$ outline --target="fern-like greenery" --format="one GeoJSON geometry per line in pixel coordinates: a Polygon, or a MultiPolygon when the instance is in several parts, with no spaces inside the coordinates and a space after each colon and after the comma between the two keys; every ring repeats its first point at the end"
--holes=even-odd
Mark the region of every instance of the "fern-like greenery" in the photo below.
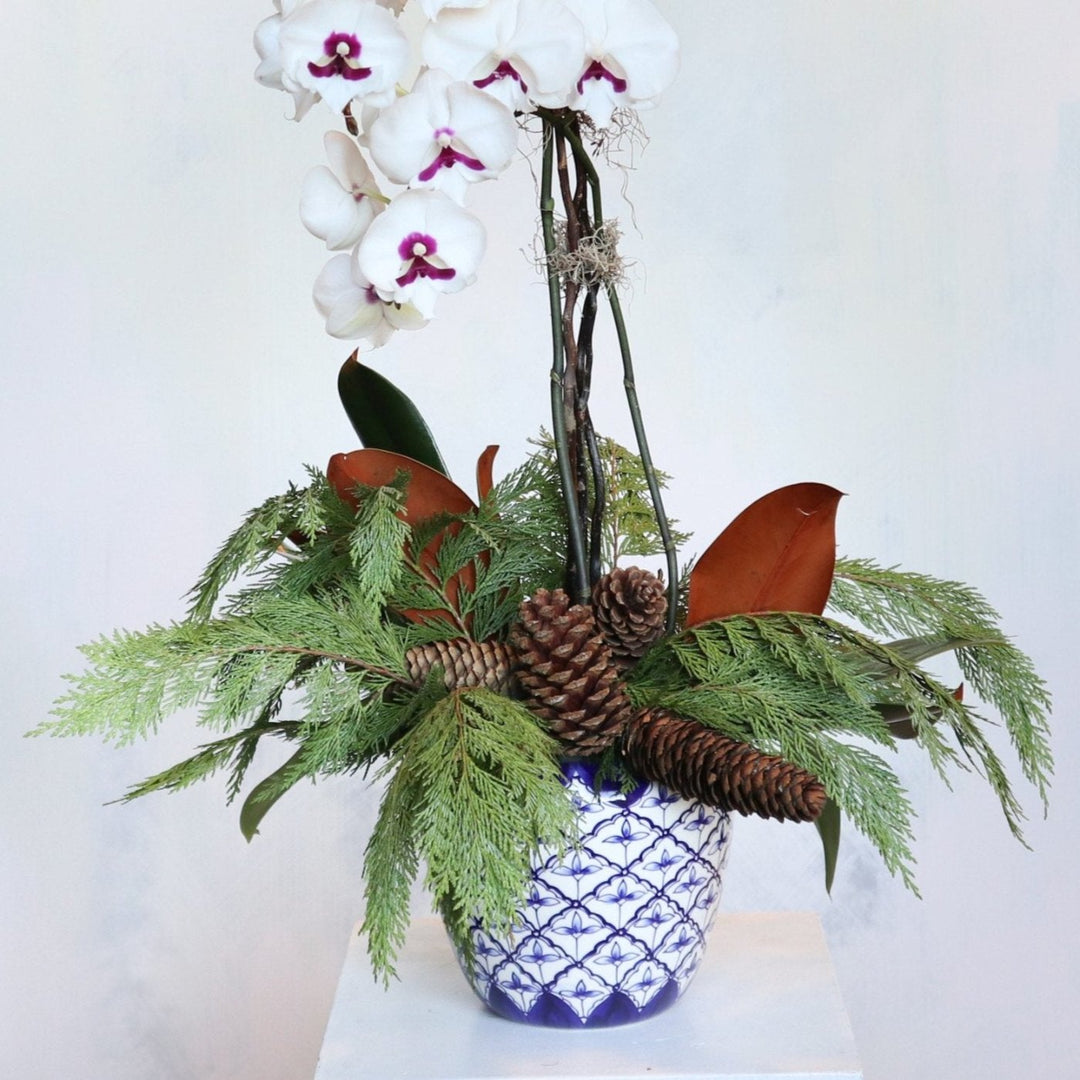
{"type": "MultiPolygon", "coordinates": [[[[873,633],[910,635],[906,645],[922,646],[923,656],[946,649],[953,651],[964,679],[979,698],[994,708],[1004,722],[1026,779],[1035,786],[1045,807],[1053,766],[1048,719],[1051,703],[1049,692],[1030,659],[1001,632],[998,614],[976,590],[959,583],[892,568],[883,568],[870,560],[838,560],[829,606],[853,618],[873,633]]],[[[956,733],[959,746],[978,768],[979,764],[1004,804],[1012,831],[1018,835],[1018,812],[998,762],[984,753],[984,743],[976,732],[956,733]]],[[[931,737],[917,719],[917,730],[924,739],[931,737]]]]}
{"type": "Polygon", "coordinates": [[[488,639],[505,635],[527,590],[558,584],[563,572],[546,459],[535,458],[505,477],[473,515],[435,518],[410,529],[401,516],[409,479],[404,472],[384,487],[360,489],[356,512],[343,502],[318,470],[309,469],[310,485],[291,488],[252,510],[213,558],[193,590],[188,618],[135,633],[117,632],[83,647],[88,664],[38,733],[102,736],[120,746],[153,734],[168,714],[192,708],[211,738],[190,757],[131,787],[124,799],[179,789],[224,772],[230,801],[242,791],[260,739],[282,739],[297,747],[289,761],[250,790],[241,811],[241,827],[249,839],[276,801],[301,779],[373,769],[390,779],[367,859],[367,929],[376,970],[387,975],[408,913],[408,886],[423,858],[431,893],[463,947],[469,913],[506,926],[524,898],[529,854],[541,843],[562,843],[574,812],[556,766],[557,745],[522,705],[481,689],[447,695],[437,671],[423,687],[412,683],[404,658],[409,647],[441,638],[488,639]],[[420,623],[395,614],[409,609],[433,613],[420,623]],[[470,572],[469,589],[456,587],[464,567],[470,572]]]}
{"type": "MultiPolygon", "coordinates": [[[[665,551],[649,492],[646,471],[639,456],[609,437],[599,437],[597,441],[606,494],[606,502],[601,539],[601,557],[604,567],[609,569],[619,564],[620,559],[629,556],[647,557],[661,554],[665,551]]],[[[537,457],[538,462],[547,462],[544,482],[545,498],[555,497],[560,502],[551,504],[553,512],[552,520],[563,521],[557,467],[554,460],[554,441],[543,430],[535,443],[542,451],[537,457]]],[[[677,548],[686,542],[691,534],[676,529],[677,521],[668,518],[672,541],[677,548]]],[[[657,469],[655,475],[661,490],[667,489],[671,478],[667,473],[657,469]]],[[[560,532],[555,538],[556,544],[565,547],[565,534],[560,532]]]]}
{"type": "MultiPolygon", "coordinates": [[[[189,614],[179,622],[103,637],[83,648],[88,664],[38,733],[100,736],[120,746],[153,734],[169,713],[192,708],[208,738],[190,757],[133,786],[123,798],[179,789],[223,772],[230,801],[243,791],[261,739],[284,740],[295,750],[282,766],[248,790],[239,819],[249,840],[271,807],[301,779],[363,771],[387,782],[365,859],[367,937],[375,971],[388,979],[408,924],[410,886],[420,872],[460,949],[468,956],[470,919],[505,929],[525,899],[530,856],[569,843],[574,810],[557,768],[558,745],[521,703],[485,689],[446,690],[438,667],[419,685],[409,675],[408,649],[442,639],[505,640],[524,597],[564,581],[566,523],[550,441],[541,437],[540,450],[493,488],[476,512],[406,524],[407,471],[381,487],[357,487],[354,511],[313,468],[306,487],[293,487],[253,509],[212,559],[192,591],[189,614]]],[[[977,768],[998,795],[1010,828],[1019,837],[1023,811],[975,712],[920,664],[941,651],[954,651],[968,686],[1002,716],[1025,775],[1045,798],[1051,767],[1046,717],[1050,698],[1028,659],[999,632],[996,614],[976,592],[964,586],[851,559],[838,561],[830,606],[862,629],[829,617],[784,613],[730,616],[659,641],[627,676],[634,703],[668,708],[803,767],[820,778],[833,801],[876,846],[888,867],[913,888],[909,800],[888,759],[901,732],[913,735],[943,778],[953,766],[977,768]],[[869,635],[905,635],[884,643],[869,635]]],[[[603,535],[608,566],[625,554],[651,555],[660,549],[641,462],[606,438],[601,441],[609,503],[603,535]]],[[[625,770],[614,752],[604,766],[613,775],[625,770]]]]}

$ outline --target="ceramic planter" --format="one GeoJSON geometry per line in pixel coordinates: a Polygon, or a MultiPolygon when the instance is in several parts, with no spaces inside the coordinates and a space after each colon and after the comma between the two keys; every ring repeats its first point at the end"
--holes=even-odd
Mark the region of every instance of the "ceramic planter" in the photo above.
{"type": "Polygon", "coordinates": [[[537,860],[527,903],[511,933],[503,939],[472,927],[476,957],[471,971],[462,965],[475,992],[494,1012],[509,1019],[532,1024],[576,1028],[612,1026],[647,1019],[671,1005],[682,994],[701,961],[720,897],[722,869],[727,855],[730,832],[729,815],[705,805],[681,799],[655,784],[643,784],[626,794],[611,784],[595,792],[595,767],[578,762],[564,766],[564,775],[579,809],[580,845],[561,860],[555,853],[537,860]]]}

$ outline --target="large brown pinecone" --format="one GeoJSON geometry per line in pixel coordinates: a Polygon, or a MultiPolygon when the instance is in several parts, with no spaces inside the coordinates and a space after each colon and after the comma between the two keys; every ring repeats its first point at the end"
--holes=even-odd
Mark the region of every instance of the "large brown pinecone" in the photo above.
{"type": "Polygon", "coordinates": [[[508,646],[493,640],[477,642],[462,638],[415,646],[406,652],[406,664],[410,677],[417,683],[422,683],[437,664],[444,670],[444,685],[449,689],[484,686],[503,694],[509,693],[513,680],[513,656],[508,646]]]}
{"type": "Polygon", "coordinates": [[[680,795],[723,809],[783,820],[810,821],[818,818],[828,797],[822,784],[811,774],[777,756],[762,753],[746,743],[735,741],[695,721],[661,708],[640,710],[628,723],[624,744],[628,762],[637,774],[661,784],[680,795]]]}
{"type": "Polygon", "coordinates": [[[511,633],[511,642],[519,663],[515,674],[532,710],[547,722],[548,728],[574,756],[590,756],[601,752],[614,742],[634,710],[624,691],[620,675],[588,606],[573,604],[564,590],[540,590],[520,605],[520,622],[511,633]]]}
{"type": "Polygon", "coordinates": [[[650,571],[635,567],[614,569],[600,578],[594,586],[592,596],[595,619],[617,662],[625,667],[640,657],[664,632],[668,604],[664,582],[650,571]]]}

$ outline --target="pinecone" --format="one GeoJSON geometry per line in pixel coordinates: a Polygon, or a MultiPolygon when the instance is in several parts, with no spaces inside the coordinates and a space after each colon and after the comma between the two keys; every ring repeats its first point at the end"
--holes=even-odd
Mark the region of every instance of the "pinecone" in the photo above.
{"type": "Polygon", "coordinates": [[[664,582],[651,572],[637,567],[614,569],[596,582],[592,595],[595,619],[617,662],[624,667],[636,660],[664,633],[667,600],[664,582]]]}
{"type": "Polygon", "coordinates": [[[517,678],[534,712],[546,721],[552,734],[559,738],[576,757],[598,754],[614,742],[633,711],[610,651],[598,629],[589,606],[573,605],[564,590],[551,591],[541,590],[520,605],[520,622],[511,634],[511,642],[518,659],[517,678]]]}
{"type": "Polygon", "coordinates": [[[639,775],[664,785],[677,794],[727,810],[783,820],[810,821],[818,818],[828,797],[822,784],[811,774],[779,757],[762,753],[746,743],[735,741],[695,721],[661,708],[641,710],[628,724],[624,745],[628,763],[639,775]]]}
{"type": "Polygon", "coordinates": [[[417,683],[422,683],[436,665],[443,667],[445,685],[449,689],[484,686],[504,695],[510,691],[512,683],[513,657],[508,645],[492,640],[475,642],[462,638],[415,646],[406,652],[406,664],[410,677],[417,683]]]}

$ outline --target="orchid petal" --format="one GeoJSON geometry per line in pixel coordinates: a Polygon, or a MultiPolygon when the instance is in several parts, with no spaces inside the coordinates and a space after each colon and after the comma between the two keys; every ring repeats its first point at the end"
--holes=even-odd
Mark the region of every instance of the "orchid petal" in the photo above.
{"type": "Polygon", "coordinates": [[[614,109],[624,106],[640,108],[653,105],[660,94],[673,80],[679,67],[679,48],[676,33],[650,0],[563,0],[578,17],[585,30],[587,61],[581,70],[570,106],[585,111],[598,126],[608,126],[614,109]]]}
{"type": "MultiPolygon", "coordinates": [[[[282,78],[279,43],[279,32],[283,16],[277,14],[262,20],[256,27],[254,34],[254,46],[260,61],[253,74],[257,82],[269,88],[286,91],[282,78]]],[[[299,121],[318,99],[318,95],[302,88],[298,88],[290,91],[294,104],[294,113],[292,119],[299,121]]]]}
{"type": "Polygon", "coordinates": [[[374,348],[385,344],[397,329],[419,329],[427,320],[413,307],[385,303],[359,271],[354,255],[343,254],[334,257],[326,265],[315,282],[313,296],[316,306],[325,319],[327,332],[332,336],[342,339],[366,339],[374,348]]]}
{"type": "Polygon", "coordinates": [[[330,250],[343,250],[354,246],[376,215],[383,208],[382,197],[372,174],[356,145],[349,137],[339,132],[331,131],[323,137],[330,168],[319,166],[309,171],[303,183],[300,206],[301,220],[307,229],[325,242],[330,250]]]}
{"type": "Polygon", "coordinates": [[[372,223],[357,248],[357,260],[360,271],[385,300],[403,304],[411,303],[426,317],[431,317],[438,294],[458,292],[474,280],[486,243],[485,230],[480,221],[441,192],[426,190],[409,190],[396,197],[384,213],[372,223]]]}
{"type": "Polygon", "coordinates": [[[428,19],[435,19],[441,11],[448,8],[459,9],[478,8],[486,5],[490,0],[420,0],[420,5],[428,19]]]}
{"type": "Polygon", "coordinates": [[[391,12],[370,0],[309,0],[283,19],[279,33],[279,44],[283,83],[286,89],[301,88],[319,94],[334,111],[340,111],[355,98],[377,106],[388,105],[394,98],[396,85],[408,66],[410,55],[408,42],[391,12]]]}
{"type": "Polygon", "coordinates": [[[538,104],[556,108],[567,103],[574,84],[584,66],[584,35],[580,22],[560,0],[490,0],[486,7],[475,9],[448,8],[426,29],[422,41],[423,56],[430,66],[442,68],[458,79],[470,81],[514,110],[528,111],[538,104]]]}
{"type": "Polygon", "coordinates": [[[369,131],[369,146],[376,163],[391,180],[403,184],[451,189],[450,194],[463,192],[465,184],[494,176],[511,162],[517,139],[517,126],[510,111],[496,100],[467,83],[455,82],[445,72],[433,68],[420,77],[411,92],[382,112],[369,131]]]}

